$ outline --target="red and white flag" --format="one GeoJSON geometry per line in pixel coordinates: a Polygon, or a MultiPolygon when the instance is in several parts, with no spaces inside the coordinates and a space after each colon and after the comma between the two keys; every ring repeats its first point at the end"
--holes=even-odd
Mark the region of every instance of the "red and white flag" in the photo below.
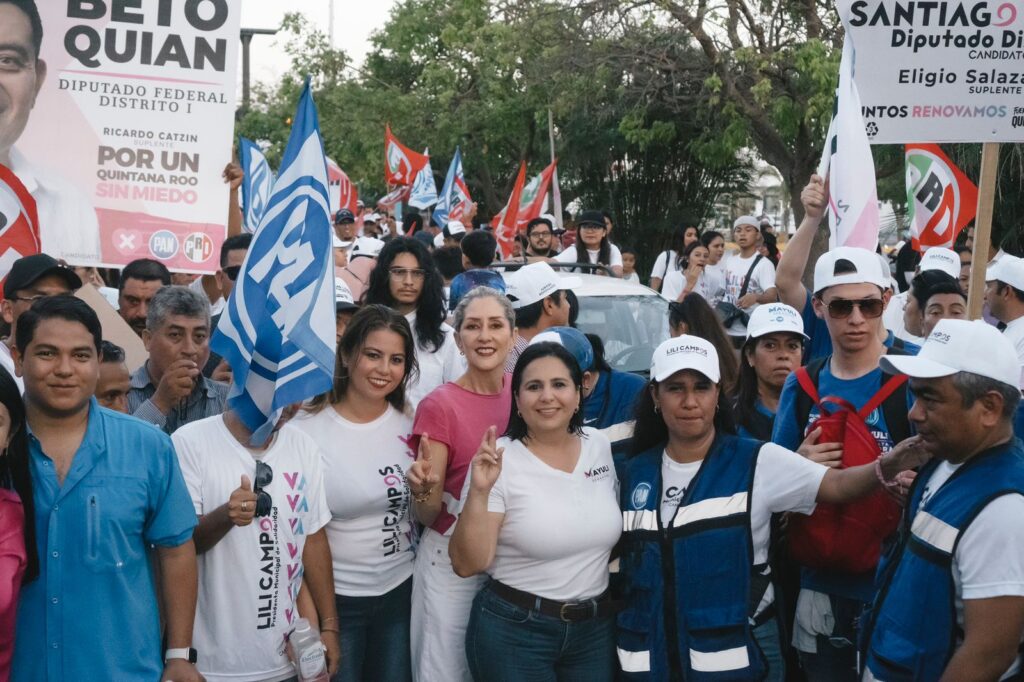
{"type": "Polygon", "coordinates": [[[978,197],[978,188],[943,152],[937,144],[909,144],[905,146],[907,199],[909,212],[912,246],[921,253],[933,246],[951,248],[959,232],[975,217],[978,197]]]}
{"type": "Polygon", "coordinates": [[[12,170],[0,164],[0,281],[5,279],[15,261],[25,256],[40,253],[41,249],[39,227],[36,203],[34,199],[12,170]]]}
{"type": "Polygon", "coordinates": [[[400,203],[404,202],[409,198],[412,189],[411,186],[399,186],[377,201],[377,206],[386,209],[392,209],[400,203]]]}
{"type": "Polygon", "coordinates": [[[492,221],[492,226],[500,249],[504,259],[510,258],[513,252],[513,246],[515,238],[519,231],[518,222],[518,216],[524,187],[526,183],[526,162],[522,161],[509,201],[499,214],[492,221]]]}
{"type": "Polygon", "coordinates": [[[388,185],[412,185],[417,175],[427,164],[429,160],[427,156],[418,153],[405,146],[392,134],[389,125],[386,125],[385,144],[385,178],[388,185]]]}
{"type": "Polygon", "coordinates": [[[338,210],[344,208],[349,210],[355,215],[357,211],[358,189],[350,180],[347,175],[334,160],[328,157],[326,161],[329,186],[329,204],[332,214],[338,210]]]}
{"type": "MultiPolygon", "coordinates": [[[[860,99],[853,75],[855,53],[850,33],[846,31],[833,113],[817,175],[828,178],[829,194],[829,205],[830,246],[849,246],[865,248],[873,251],[877,247],[880,221],[875,171],[870,145],[863,118],[860,99]]],[[[849,5],[841,3],[839,8],[845,25],[849,17],[849,5]]]]}
{"type": "Polygon", "coordinates": [[[530,181],[523,190],[520,200],[520,206],[517,218],[518,229],[524,232],[526,224],[546,212],[548,193],[557,165],[556,159],[552,163],[530,181]]]}

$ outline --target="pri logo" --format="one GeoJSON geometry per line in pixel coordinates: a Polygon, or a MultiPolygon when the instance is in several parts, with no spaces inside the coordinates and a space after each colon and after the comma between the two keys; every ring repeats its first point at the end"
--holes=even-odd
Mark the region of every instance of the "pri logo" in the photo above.
{"type": "Polygon", "coordinates": [[[213,243],[211,238],[205,234],[201,233],[192,233],[187,236],[184,242],[183,253],[188,260],[195,263],[201,263],[210,258],[213,252],[213,243]]]}
{"type": "Polygon", "coordinates": [[[878,134],[879,130],[878,126],[874,121],[867,123],[865,128],[867,136],[872,139],[878,134]]]}
{"type": "Polygon", "coordinates": [[[151,235],[149,241],[149,252],[156,258],[162,260],[167,260],[172,258],[177,254],[179,247],[179,241],[176,235],[172,232],[168,230],[159,230],[151,235]]]}

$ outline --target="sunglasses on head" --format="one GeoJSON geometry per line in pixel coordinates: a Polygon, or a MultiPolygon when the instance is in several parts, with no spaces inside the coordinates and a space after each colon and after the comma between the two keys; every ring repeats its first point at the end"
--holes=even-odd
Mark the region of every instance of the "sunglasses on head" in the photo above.
{"type": "Polygon", "coordinates": [[[882,315],[884,307],[884,301],[879,298],[868,298],[857,300],[852,300],[837,298],[827,303],[829,316],[835,319],[843,319],[848,317],[852,314],[854,307],[859,308],[863,316],[870,319],[877,318],[882,315]]]}
{"type": "Polygon", "coordinates": [[[255,512],[255,517],[262,517],[270,514],[273,504],[270,494],[263,489],[273,481],[273,472],[271,467],[262,461],[257,461],[253,491],[257,496],[255,512]]]}
{"type": "Polygon", "coordinates": [[[223,268],[223,271],[230,281],[235,281],[240,273],[241,266],[230,266],[223,268]]]}

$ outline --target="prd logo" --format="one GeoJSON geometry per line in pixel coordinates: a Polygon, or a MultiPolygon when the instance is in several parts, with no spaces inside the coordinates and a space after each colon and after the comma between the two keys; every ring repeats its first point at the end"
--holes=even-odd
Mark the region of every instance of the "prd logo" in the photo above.
{"type": "Polygon", "coordinates": [[[172,232],[168,230],[159,230],[151,235],[149,239],[149,249],[151,254],[156,258],[162,260],[167,260],[172,258],[177,254],[179,247],[179,241],[177,236],[172,232]]]}
{"type": "Polygon", "coordinates": [[[188,260],[195,263],[201,263],[210,258],[213,252],[213,242],[211,238],[205,234],[201,233],[192,233],[187,236],[184,242],[183,249],[183,253],[188,260]]]}

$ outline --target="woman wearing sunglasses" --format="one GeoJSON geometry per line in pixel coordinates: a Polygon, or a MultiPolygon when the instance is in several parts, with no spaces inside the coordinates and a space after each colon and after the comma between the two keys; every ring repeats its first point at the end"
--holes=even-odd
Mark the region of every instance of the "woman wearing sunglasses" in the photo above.
{"type": "Polygon", "coordinates": [[[774,592],[768,561],[771,514],[789,511],[811,514],[817,502],[846,503],[875,492],[902,471],[916,466],[929,457],[913,439],[901,444],[873,464],[833,470],[775,445],[736,437],[727,396],[720,390],[718,357],[714,346],[704,339],[686,335],[665,341],[655,350],[649,384],[638,406],[632,457],[624,465],[620,489],[624,534],[620,568],[626,589],[626,607],[618,616],[618,658],[626,680],[699,679],[784,679],[778,627],[774,615],[774,592]]]}
{"type": "Polygon", "coordinates": [[[608,438],[594,428],[583,428],[582,393],[583,376],[577,355],[593,361],[587,340],[570,328],[564,332],[538,335],[518,359],[512,378],[514,402],[506,436],[497,440],[494,428],[485,436],[473,461],[468,496],[449,549],[457,574],[467,576],[486,572],[491,579],[474,601],[466,639],[466,652],[473,678],[478,682],[517,682],[521,680],[563,680],[612,681],[614,674],[614,623],[612,601],[608,593],[610,553],[621,533],[615,469],[608,438]]]}
{"type": "Polygon", "coordinates": [[[452,327],[445,323],[446,313],[442,279],[427,248],[417,239],[397,236],[384,246],[370,275],[368,287],[364,295],[364,304],[384,304],[404,315],[412,328],[415,341],[418,372],[407,384],[407,399],[413,411],[426,395],[445,382],[456,380],[466,369],[454,340],[452,327]]]}
{"type": "Polygon", "coordinates": [[[412,416],[406,411],[405,387],[416,366],[413,335],[404,317],[383,305],[368,305],[359,310],[348,325],[337,350],[335,383],[331,391],[314,399],[293,424],[317,441],[324,455],[326,499],[332,515],[326,530],[332,553],[334,582],[341,641],[341,665],[334,679],[354,682],[379,679],[399,682],[411,680],[409,625],[414,554],[412,521],[409,513],[410,497],[404,474],[416,455],[412,447],[412,416]]]}
{"type": "Polygon", "coordinates": [[[471,603],[481,584],[482,578],[462,579],[454,573],[448,554],[448,543],[455,526],[469,464],[489,427],[503,432],[508,424],[512,383],[503,370],[513,342],[515,314],[507,297],[492,288],[476,287],[463,297],[454,313],[456,339],[467,360],[469,369],[458,380],[441,385],[422,401],[417,411],[413,431],[420,440],[418,460],[410,467],[407,478],[416,518],[425,527],[417,554],[412,593],[412,649],[415,680],[457,682],[470,679],[465,654],[465,633],[471,603]]]}

